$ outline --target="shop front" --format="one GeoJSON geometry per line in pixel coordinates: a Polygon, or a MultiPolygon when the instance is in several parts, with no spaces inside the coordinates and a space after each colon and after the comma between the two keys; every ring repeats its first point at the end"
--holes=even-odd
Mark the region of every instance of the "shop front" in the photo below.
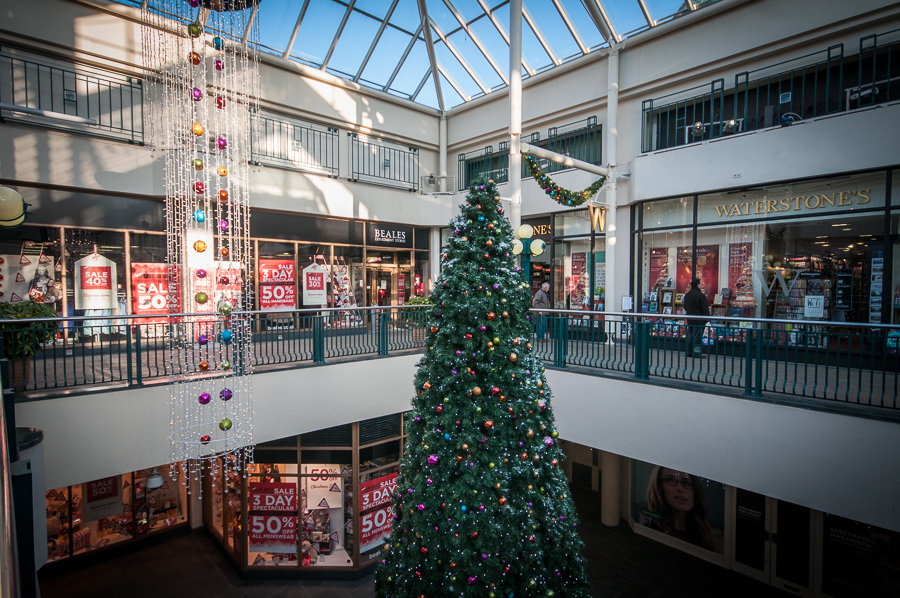
{"type": "MultiPolygon", "coordinates": [[[[714,315],[783,320],[810,320],[828,322],[897,323],[900,312],[900,293],[895,292],[898,277],[898,199],[891,200],[891,172],[885,170],[798,181],[644,202],[634,207],[633,253],[635,257],[632,285],[638,312],[683,315],[683,299],[693,277],[698,278],[714,315]]],[[[774,328],[786,331],[779,337],[782,343],[793,343],[791,324],[773,323],[774,328]]]]}
{"type": "Polygon", "coordinates": [[[395,490],[404,440],[402,414],[396,414],[260,444],[255,447],[255,463],[248,465],[246,475],[239,475],[221,459],[216,473],[203,477],[204,525],[239,568],[248,576],[277,575],[303,576],[305,572],[332,572],[351,575],[376,563],[393,521],[391,495],[395,490]]]}

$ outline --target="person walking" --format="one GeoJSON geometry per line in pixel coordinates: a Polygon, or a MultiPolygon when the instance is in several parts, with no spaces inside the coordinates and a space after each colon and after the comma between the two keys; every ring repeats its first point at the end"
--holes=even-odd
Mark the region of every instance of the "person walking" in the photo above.
{"type": "MultiPolygon", "coordinates": [[[[708,302],[706,296],[699,288],[701,280],[697,278],[693,278],[691,282],[691,289],[684,297],[684,308],[687,315],[692,316],[703,316],[708,318],[710,314],[708,302]]],[[[698,319],[690,319],[688,323],[687,345],[689,353],[696,357],[702,356],[702,334],[707,321],[698,319]]]]}
{"type": "MultiPolygon", "coordinates": [[[[551,306],[549,294],[550,286],[548,282],[543,282],[540,289],[535,294],[532,303],[532,307],[536,309],[549,309],[551,306]]],[[[543,312],[538,311],[535,315],[535,333],[537,341],[543,341],[547,330],[547,315],[543,312]]]]}

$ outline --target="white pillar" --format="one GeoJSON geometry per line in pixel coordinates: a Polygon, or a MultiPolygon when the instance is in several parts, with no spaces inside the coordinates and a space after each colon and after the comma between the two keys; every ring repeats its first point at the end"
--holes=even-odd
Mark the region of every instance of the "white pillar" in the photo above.
{"type": "Polygon", "coordinates": [[[441,176],[439,189],[442,193],[447,191],[445,178],[447,175],[447,114],[441,114],[439,121],[439,175],[441,176]]]}
{"type": "Polygon", "coordinates": [[[618,526],[620,519],[620,478],[621,456],[601,450],[600,458],[601,474],[600,492],[601,496],[601,521],[604,525],[613,527],[618,526]]]}
{"type": "Polygon", "coordinates": [[[519,144],[522,128],[522,86],[521,75],[522,33],[522,0],[511,0],[509,12],[510,26],[509,70],[510,88],[510,128],[509,175],[511,203],[509,217],[513,232],[521,225],[521,204],[522,200],[521,189],[521,156],[519,144]]]}
{"type": "Polygon", "coordinates": [[[606,161],[609,172],[606,199],[609,210],[606,217],[606,251],[605,258],[606,268],[605,311],[617,311],[622,307],[615,291],[617,228],[616,223],[617,201],[617,124],[619,77],[619,64],[618,45],[611,44],[608,60],[608,84],[606,134],[606,161]]]}

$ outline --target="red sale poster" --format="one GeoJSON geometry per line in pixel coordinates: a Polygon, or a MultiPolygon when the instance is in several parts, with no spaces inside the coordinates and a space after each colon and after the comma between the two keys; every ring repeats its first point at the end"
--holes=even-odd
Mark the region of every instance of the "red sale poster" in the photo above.
{"type": "MultiPolygon", "coordinates": [[[[708,302],[712,306],[714,297],[718,291],[719,245],[706,245],[697,247],[697,267],[695,275],[701,281],[700,288],[707,297],[708,302]]],[[[677,262],[676,285],[679,293],[689,292],[692,275],[692,247],[677,247],[677,262]]]]}
{"type": "Polygon", "coordinates": [[[271,513],[297,513],[297,483],[273,483],[249,481],[249,510],[271,513]]]}
{"type": "Polygon", "coordinates": [[[249,532],[248,536],[249,550],[256,552],[281,553],[296,553],[297,545],[297,515],[278,515],[249,513],[249,532]]]}
{"type": "Polygon", "coordinates": [[[259,259],[259,275],[260,289],[259,293],[260,309],[274,311],[295,309],[296,305],[294,261],[289,259],[259,259]]]}
{"type": "MultiPolygon", "coordinates": [[[[156,316],[180,312],[180,293],[175,287],[170,297],[167,270],[167,264],[161,263],[132,263],[132,309],[134,315],[156,316]]],[[[157,317],[139,321],[143,324],[165,323],[167,318],[157,317]]]]}
{"type": "Polygon", "coordinates": [[[668,263],[669,255],[668,248],[655,248],[650,250],[649,261],[649,266],[648,289],[663,288],[669,275],[668,268],[668,263]]]}
{"type": "Polygon", "coordinates": [[[377,478],[360,484],[360,510],[364,512],[371,509],[387,504],[391,502],[391,496],[396,490],[397,485],[398,473],[394,473],[390,475],[377,478]]]}
{"type": "Polygon", "coordinates": [[[259,281],[261,284],[270,283],[295,283],[294,272],[294,263],[292,259],[259,259],[259,281]]]}
{"type": "Polygon", "coordinates": [[[122,510],[122,501],[120,497],[121,479],[119,475],[84,483],[82,490],[84,499],[82,508],[84,521],[88,522],[110,517],[119,514],[122,510]]]}
{"type": "Polygon", "coordinates": [[[393,506],[389,504],[364,514],[360,518],[360,551],[363,552],[376,548],[382,544],[390,534],[392,529],[393,513],[393,506]]]}

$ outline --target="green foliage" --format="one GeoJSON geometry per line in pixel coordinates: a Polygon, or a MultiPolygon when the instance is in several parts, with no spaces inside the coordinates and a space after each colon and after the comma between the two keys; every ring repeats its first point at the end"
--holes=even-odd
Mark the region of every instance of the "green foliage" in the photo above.
{"type": "MultiPolygon", "coordinates": [[[[18,360],[33,356],[36,350],[43,350],[42,345],[52,341],[55,337],[59,330],[59,320],[52,322],[13,322],[0,324],[4,348],[4,356],[18,360]]],[[[0,320],[13,320],[51,318],[58,318],[58,314],[52,304],[37,303],[31,300],[17,303],[0,302],[0,320]]]]}
{"type": "Polygon", "coordinates": [[[553,199],[561,205],[569,207],[579,206],[592,198],[602,187],[606,181],[606,177],[601,177],[587,188],[581,191],[572,191],[558,186],[555,181],[543,172],[535,159],[531,155],[522,154],[530,174],[542,189],[553,199]]]}
{"type": "Polygon", "coordinates": [[[430,298],[422,296],[413,296],[407,301],[406,301],[405,305],[432,305],[430,298]]]}
{"type": "Polygon", "coordinates": [[[560,464],[562,460],[544,370],[531,345],[530,294],[524,275],[512,258],[512,229],[504,215],[493,181],[474,181],[460,214],[451,224],[452,234],[442,253],[443,268],[427,314],[427,349],[415,378],[416,394],[407,427],[409,435],[400,467],[398,492],[393,501],[394,523],[375,577],[378,598],[460,597],[472,598],[583,597],[588,593],[574,507],[560,464]]]}

